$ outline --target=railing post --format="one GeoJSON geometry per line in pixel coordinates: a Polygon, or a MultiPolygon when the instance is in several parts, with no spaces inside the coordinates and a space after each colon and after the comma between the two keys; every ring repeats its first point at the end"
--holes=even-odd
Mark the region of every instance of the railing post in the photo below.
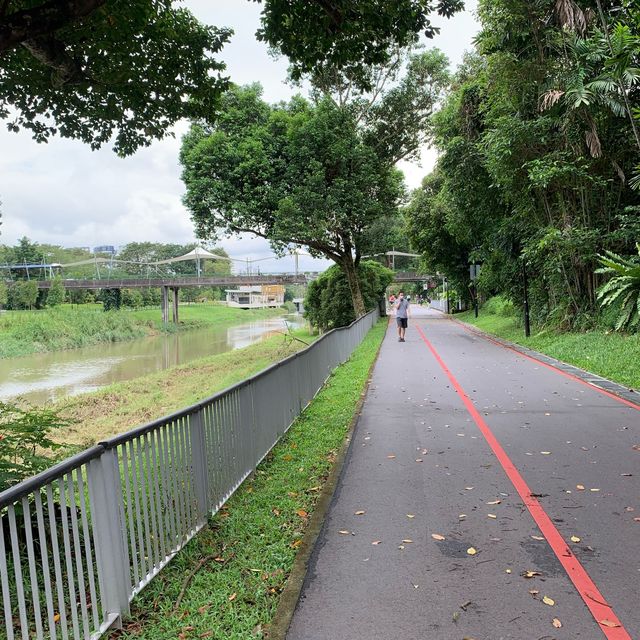
{"type": "Polygon", "coordinates": [[[123,515],[123,500],[117,453],[117,449],[107,449],[100,457],[89,462],[87,466],[88,485],[99,579],[105,617],[118,616],[113,626],[121,628],[121,616],[129,614],[129,599],[131,588],[128,550],[125,537],[126,527],[123,515]]]}
{"type": "Polygon", "coordinates": [[[189,416],[191,450],[193,466],[193,477],[195,493],[198,509],[199,524],[206,522],[209,511],[208,488],[208,473],[206,443],[206,436],[202,418],[202,410],[199,410],[189,416]]]}

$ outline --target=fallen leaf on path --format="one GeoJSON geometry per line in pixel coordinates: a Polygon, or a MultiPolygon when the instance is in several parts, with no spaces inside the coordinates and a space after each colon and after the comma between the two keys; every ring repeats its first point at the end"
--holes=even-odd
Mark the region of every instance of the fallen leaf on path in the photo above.
{"type": "Polygon", "coordinates": [[[575,543],[582,541],[581,540],[581,538],[577,536],[573,535],[575,536],[571,536],[570,540],[575,543]]]}
{"type": "Polygon", "coordinates": [[[542,600],[543,602],[549,606],[553,606],[555,605],[555,601],[551,598],[545,595],[542,600]]]}
{"type": "Polygon", "coordinates": [[[407,518],[411,519],[415,518],[415,515],[413,514],[407,514],[407,518]]]}
{"type": "Polygon", "coordinates": [[[403,539],[402,542],[405,543],[413,543],[413,540],[409,539],[403,539]]]}
{"type": "Polygon", "coordinates": [[[477,550],[473,547],[469,547],[471,548],[468,548],[466,552],[467,552],[468,555],[475,555],[477,554],[477,550]]]}
{"type": "Polygon", "coordinates": [[[431,537],[436,540],[441,541],[445,540],[445,537],[439,534],[431,534],[431,537]]]}
{"type": "Polygon", "coordinates": [[[234,601],[237,597],[237,593],[234,592],[234,593],[230,595],[228,599],[230,602],[234,601]]]}
{"type": "Polygon", "coordinates": [[[497,515],[493,514],[487,514],[487,517],[492,519],[496,519],[497,517],[497,515]]]}
{"type": "Polygon", "coordinates": [[[467,517],[466,514],[460,514],[459,517],[459,519],[465,519],[467,517]]]}
{"type": "Polygon", "coordinates": [[[541,451],[540,453],[543,455],[549,455],[552,453],[549,451],[541,451]]]}
{"type": "Polygon", "coordinates": [[[308,516],[308,514],[305,510],[301,509],[300,509],[296,511],[296,513],[297,515],[302,518],[307,518],[308,516]]]}
{"type": "Polygon", "coordinates": [[[377,545],[381,544],[382,541],[381,540],[377,540],[370,543],[373,545],[377,545]]]}
{"type": "Polygon", "coordinates": [[[539,595],[539,590],[535,590],[535,589],[533,590],[529,590],[529,593],[533,596],[535,597],[538,593],[539,595]]]}
{"type": "Polygon", "coordinates": [[[392,455],[387,455],[387,458],[390,459],[395,459],[396,457],[395,455],[391,454],[392,455]]]}
{"type": "Polygon", "coordinates": [[[561,622],[558,618],[554,618],[552,622],[552,625],[556,628],[560,628],[562,627],[562,623],[561,622]]]}
{"type": "Polygon", "coordinates": [[[606,619],[602,620],[600,620],[599,623],[604,626],[611,628],[616,628],[621,626],[621,625],[613,621],[606,619]]]}
{"type": "Polygon", "coordinates": [[[465,487],[465,490],[473,490],[474,487],[472,486],[468,486],[470,487],[465,487]]]}
{"type": "Polygon", "coordinates": [[[511,569],[507,569],[506,568],[505,573],[510,574],[512,573],[512,570],[511,569]]]}
{"type": "Polygon", "coordinates": [[[537,576],[542,575],[540,572],[531,570],[527,570],[521,574],[521,576],[528,579],[537,576]]]}
{"type": "Polygon", "coordinates": [[[297,539],[299,540],[296,540],[290,544],[290,547],[295,549],[295,548],[299,547],[302,543],[302,539],[297,539]]]}
{"type": "Polygon", "coordinates": [[[337,533],[344,535],[349,535],[350,533],[350,531],[346,530],[341,530],[337,533]]]}
{"type": "Polygon", "coordinates": [[[634,517],[633,520],[637,522],[640,522],[640,517],[634,517]]]}
{"type": "Polygon", "coordinates": [[[598,488],[591,488],[590,491],[593,492],[598,492],[601,490],[598,488]]]}
{"type": "Polygon", "coordinates": [[[585,489],[584,485],[578,484],[577,486],[576,484],[576,489],[579,490],[585,490],[585,489]]]}
{"type": "Polygon", "coordinates": [[[631,477],[634,475],[630,473],[621,473],[620,475],[624,477],[631,477]]]}
{"type": "Polygon", "coordinates": [[[501,500],[497,499],[499,500],[490,501],[485,504],[489,505],[494,505],[501,504],[501,500]]]}
{"type": "Polygon", "coordinates": [[[355,512],[354,515],[363,515],[367,512],[364,510],[359,510],[355,512]]]}
{"type": "Polygon", "coordinates": [[[636,444],[632,446],[632,449],[638,451],[640,451],[640,444],[636,444]]]}
{"type": "Polygon", "coordinates": [[[531,535],[531,538],[538,541],[543,541],[544,539],[544,537],[535,535],[531,535]]]}

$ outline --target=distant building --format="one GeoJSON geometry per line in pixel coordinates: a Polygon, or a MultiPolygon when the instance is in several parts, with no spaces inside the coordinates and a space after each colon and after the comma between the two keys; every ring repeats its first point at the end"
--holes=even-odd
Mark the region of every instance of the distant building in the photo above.
{"type": "Polygon", "coordinates": [[[293,298],[292,302],[296,308],[296,312],[302,314],[304,313],[304,298],[293,298]]]}
{"type": "Polygon", "coordinates": [[[94,253],[107,253],[112,254],[112,255],[116,253],[116,249],[115,246],[111,245],[102,245],[100,246],[94,247],[93,252],[94,253]]]}
{"type": "Polygon", "coordinates": [[[284,305],[284,298],[285,288],[281,285],[264,285],[262,286],[241,286],[237,289],[231,290],[225,290],[227,305],[231,307],[246,308],[265,308],[272,307],[276,308],[284,305]]]}

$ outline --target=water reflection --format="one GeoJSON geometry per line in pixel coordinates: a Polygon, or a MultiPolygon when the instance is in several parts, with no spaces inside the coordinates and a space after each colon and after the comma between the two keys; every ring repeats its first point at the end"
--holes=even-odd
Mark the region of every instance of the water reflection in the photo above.
{"type": "Polygon", "coordinates": [[[42,404],[68,396],[95,390],[115,382],[127,380],[207,356],[245,347],[277,332],[287,331],[287,325],[295,328],[305,325],[301,316],[282,316],[224,329],[207,328],[119,343],[106,343],[90,347],[0,360],[0,400],[21,396],[36,404],[42,404]]]}

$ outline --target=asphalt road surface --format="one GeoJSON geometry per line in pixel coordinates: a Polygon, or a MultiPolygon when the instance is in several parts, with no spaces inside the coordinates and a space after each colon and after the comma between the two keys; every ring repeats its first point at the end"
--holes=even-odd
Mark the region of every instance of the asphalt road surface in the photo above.
{"type": "Polygon", "coordinates": [[[414,308],[405,343],[397,342],[394,319],[389,326],[335,496],[309,565],[307,577],[286,639],[293,640],[640,640],[640,406],[605,393],[547,365],[486,339],[436,312],[414,308]]]}

